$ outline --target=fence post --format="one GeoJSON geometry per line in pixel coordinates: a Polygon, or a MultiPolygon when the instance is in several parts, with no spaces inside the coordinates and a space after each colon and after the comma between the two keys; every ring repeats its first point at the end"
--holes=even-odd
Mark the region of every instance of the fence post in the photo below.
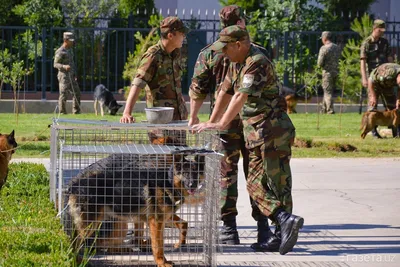
{"type": "Polygon", "coordinates": [[[285,68],[283,80],[283,84],[286,86],[290,85],[289,84],[288,79],[288,72],[286,67],[286,63],[288,59],[288,55],[289,45],[288,43],[289,39],[289,32],[285,31],[287,32],[284,32],[284,56],[285,68]]]}
{"type": "Polygon", "coordinates": [[[42,79],[41,85],[42,89],[42,95],[41,99],[44,100],[46,100],[46,82],[47,78],[46,71],[47,58],[46,53],[46,28],[43,28],[42,31],[42,75],[41,79],[42,79]]]}
{"type": "Polygon", "coordinates": [[[133,53],[134,51],[134,44],[133,35],[131,29],[134,28],[134,17],[132,12],[131,11],[128,17],[128,47],[129,47],[131,52],[133,53]]]}

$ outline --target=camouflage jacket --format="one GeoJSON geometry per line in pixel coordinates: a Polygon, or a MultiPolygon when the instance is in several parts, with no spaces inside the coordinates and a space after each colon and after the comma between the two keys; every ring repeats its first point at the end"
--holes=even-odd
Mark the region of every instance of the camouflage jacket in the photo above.
{"type": "Polygon", "coordinates": [[[380,65],[388,62],[388,58],[391,54],[389,42],[386,38],[379,38],[378,40],[374,40],[373,36],[371,35],[364,40],[361,46],[360,51],[360,59],[366,59],[367,69],[368,73],[371,73],[371,71],[380,65]]]}
{"type": "Polygon", "coordinates": [[[131,85],[135,85],[142,89],[145,88],[146,94],[147,107],[174,107],[175,109],[173,120],[186,120],[188,116],[188,113],[185,102],[183,98],[181,84],[182,71],[180,49],[175,49],[172,53],[168,54],[165,50],[160,40],[157,44],[150,47],[142,57],[134,79],[131,85]]]}
{"type": "Polygon", "coordinates": [[[54,68],[57,68],[59,71],[59,75],[66,75],[68,72],[64,69],[63,65],[68,65],[71,67],[69,73],[71,74],[71,78],[73,78],[73,79],[77,76],[76,67],[74,61],[72,50],[73,49],[67,49],[62,46],[60,48],[56,50],[55,54],[54,63],[54,68]]]}
{"type": "Polygon", "coordinates": [[[319,52],[317,65],[323,68],[323,74],[326,73],[336,76],[338,75],[338,69],[340,54],[340,49],[336,44],[332,43],[321,46],[319,52]]]}
{"type": "Polygon", "coordinates": [[[251,149],[264,143],[266,139],[272,139],[282,134],[288,130],[294,130],[294,127],[285,111],[285,100],[280,94],[281,86],[276,73],[272,64],[264,54],[258,49],[252,45],[245,61],[243,64],[236,63],[232,63],[229,68],[225,79],[220,89],[232,95],[236,92],[240,92],[248,94],[248,98],[240,112],[244,127],[244,134],[246,138],[246,146],[251,149]]]}
{"type": "MultiPolygon", "coordinates": [[[[205,99],[210,94],[211,107],[211,111],[213,109],[219,90],[220,86],[224,80],[229,68],[230,62],[229,58],[224,55],[221,51],[214,51],[210,49],[210,45],[208,45],[202,49],[199,54],[195,65],[194,72],[189,90],[189,94],[190,98],[195,99],[205,99]]],[[[262,53],[268,57],[268,51],[263,47],[257,44],[253,43],[253,45],[259,49],[262,53]]]]}
{"type": "Polygon", "coordinates": [[[382,90],[387,90],[392,91],[394,87],[397,87],[397,77],[400,73],[400,65],[393,63],[386,63],[381,65],[372,71],[370,77],[370,78],[376,87],[377,86],[382,90]]]}

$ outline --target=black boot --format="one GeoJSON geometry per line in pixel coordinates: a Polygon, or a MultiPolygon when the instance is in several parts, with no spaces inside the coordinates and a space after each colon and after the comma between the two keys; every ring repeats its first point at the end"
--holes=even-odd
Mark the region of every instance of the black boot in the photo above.
{"type": "Polygon", "coordinates": [[[397,138],[400,137],[400,126],[392,126],[392,134],[393,138],[397,138]]]}
{"type": "Polygon", "coordinates": [[[257,236],[257,243],[253,243],[251,246],[252,249],[256,251],[263,252],[275,252],[279,251],[280,243],[281,240],[277,236],[273,234],[269,227],[268,223],[268,219],[265,217],[258,221],[257,224],[258,235],[257,236]]]}
{"type": "Polygon", "coordinates": [[[220,244],[235,245],[240,244],[239,235],[237,229],[236,219],[229,219],[223,221],[223,225],[222,228],[219,233],[219,238],[220,244]]]}
{"type": "Polygon", "coordinates": [[[303,227],[304,221],[302,217],[291,214],[280,208],[275,212],[274,216],[275,220],[279,223],[279,226],[281,230],[281,244],[279,250],[280,254],[283,255],[292,250],[296,243],[298,238],[299,230],[303,227]]]}
{"type": "Polygon", "coordinates": [[[376,127],[372,129],[371,132],[373,137],[375,138],[382,139],[382,138],[378,132],[377,129],[377,127],[376,127]]]}

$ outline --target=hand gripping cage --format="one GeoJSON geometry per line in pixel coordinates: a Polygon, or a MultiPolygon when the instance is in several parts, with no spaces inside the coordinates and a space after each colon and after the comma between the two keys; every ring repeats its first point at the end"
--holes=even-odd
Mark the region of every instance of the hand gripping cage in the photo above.
{"type": "Polygon", "coordinates": [[[65,230],[71,237],[73,247],[97,266],[106,266],[118,264],[133,266],[156,266],[170,266],[169,261],[174,262],[174,266],[216,266],[216,242],[218,229],[220,188],[219,182],[221,154],[214,151],[219,147],[220,139],[213,132],[192,133],[188,127],[181,123],[175,123],[163,125],[139,124],[126,124],[71,120],[55,120],[51,128],[51,163],[50,196],[57,208],[65,230]],[[163,265],[164,257],[168,262],[163,265]]]}

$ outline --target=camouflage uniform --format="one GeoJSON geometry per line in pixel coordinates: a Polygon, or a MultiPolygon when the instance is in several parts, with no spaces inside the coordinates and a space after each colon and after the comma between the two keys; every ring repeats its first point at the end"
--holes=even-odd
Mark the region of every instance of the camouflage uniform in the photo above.
{"type": "Polygon", "coordinates": [[[388,40],[385,38],[380,38],[375,40],[372,35],[364,40],[361,46],[360,51],[360,59],[365,59],[367,66],[367,71],[368,75],[377,67],[382,64],[388,63],[388,58],[390,55],[390,46],[388,40]]]}
{"type": "MultiPolygon", "coordinates": [[[[320,49],[317,62],[318,66],[322,67],[322,86],[324,93],[322,109],[322,112],[332,114],[334,113],[333,100],[333,95],[338,74],[338,66],[340,54],[340,49],[337,45],[333,43],[329,43],[322,46],[320,49]]],[[[330,37],[330,32],[324,32],[322,37],[330,37]]]]}
{"type": "MultiPolygon", "coordinates": [[[[248,173],[248,152],[245,146],[243,131],[243,124],[238,114],[230,123],[226,130],[220,132],[220,138],[227,142],[222,144],[222,148],[220,152],[225,154],[221,166],[222,170],[220,208],[221,206],[221,219],[224,220],[227,218],[237,216],[238,212],[237,207],[238,190],[237,186],[238,170],[238,164],[241,152],[243,159],[243,167],[246,180],[248,173]]],[[[227,73],[231,61],[220,51],[214,51],[210,49],[210,44],[200,51],[197,59],[191,84],[189,90],[189,95],[191,99],[199,99],[203,100],[210,94],[211,107],[210,114],[211,114],[221,85],[227,73]]],[[[221,10],[220,14],[222,27],[225,27],[236,23],[242,16],[240,8],[236,6],[229,6],[221,10]]],[[[253,205],[253,217],[257,218],[260,213],[257,207],[253,205]]],[[[268,53],[266,49],[256,44],[253,45],[259,48],[266,56],[268,53]]]]}
{"type": "MultiPolygon", "coordinates": [[[[73,106],[72,104],[73,114],[80,113],[80,101],[81,95],[79,86],[76,80],[77,74],[73,56],[72,49],[66,49],[63,45],[55,52],[54,67],[58,69],[58,73],[57,77],[59,82],[59,106],[60,112],[66,114],[66,103],[67,99],[71,94],[73,101],[73,106]],[[66,72],[65,65],[70,65],[70,70],[66,72]]],[[[69,32],[64,32],[64,39],[67,39],[71,41],[75,41],[74,40],[73,34],[69,32]]]]}
{"type": "MultiPolygon", "coordinates": [[[[169,54],[167,53],[160,40],[157,44],[150,47],[142,57],[132,84],[142,89],[146,89],[146,99],[147,107],[174,107],[174,111],[173,120],[186,120],[188,117],[188,111],[182,94],[181,81],[182,74],[181,57],[180,49],[176,49],[169,54]]],[[[180,19],[176,17],[167,17],[162,21],[160,26],[161,32],[176,31],[186,32],[185,27],[180,19]]],[[[177,131],[178,139],[182,139],[173,144],[185,144],[183,132],[177,131]]]]}
{"type": "Polygon", "coordinates": [[[290,167],[291,149],[295,135],[295,129],[284,108],[284,99],[279,95],[280,84],[272,64],[259,50],[252,45],[244,64],[232,63],[221,89],[232,95],[236,92],[242,92],[248,94],[248,99],[240,112],[244,127],[244,134],[246,142],[246,146],[249,150],[249,172],[247,182],[247,188],[251,197],[263,214],[269,216],[273,220],[272,214],[281,206],[290,213],[292,209],[292,198],[291,194],[292,180],[290,167]]]}
{"type": "MultiPolygon", "coordinates": [[[[384,102],[386,107],[390,110],[395,109],[396,102],[398,95],[398,86],[396,81],[397,77],[400,73],[400,65],[393,63],[386,63],[381,65],[375,69],[371,73],[370,78],[373,83],[375,92],[376,92],[377,102],[380,94],[384,98],[384,102]]],[[[375,107],[371,107],[371,109],[376,109],[376,105],[375,107]]]]}

